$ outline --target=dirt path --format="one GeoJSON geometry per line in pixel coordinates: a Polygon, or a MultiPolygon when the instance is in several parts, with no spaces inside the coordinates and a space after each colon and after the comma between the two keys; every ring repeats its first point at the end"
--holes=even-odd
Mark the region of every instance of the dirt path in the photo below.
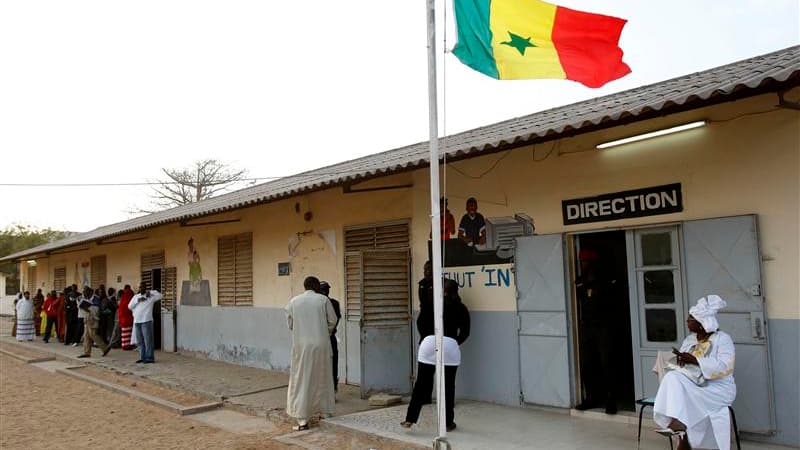
{"type": "Polygon", "coordinates": [[[289,444],[275,440],[292,432],[288,423],[276,424],[275,431],[252,434],[237,434],[218,429],[125,396],[58,373],[51,373],[0,353],[0,449],[66,449],[90,447],[124,449],[161,448],[224,449],[296,449],[301,448],[398,450],[410,447],[398,442],[344,430],[316,427],[306,434],[289,440],[289,444]]]}
{"type": "Polygon", "coordinates": [[[127,397],[60,374],[53,374],[0,354],[0,449],[87,448],[190,448],[280,449],[292,447],[273,441],[263,434],[237,435],[207,426],[127,397]]]}

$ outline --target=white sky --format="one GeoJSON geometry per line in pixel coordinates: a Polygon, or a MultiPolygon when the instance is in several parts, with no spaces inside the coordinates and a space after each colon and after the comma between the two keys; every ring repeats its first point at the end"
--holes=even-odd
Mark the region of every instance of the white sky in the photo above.
{"type": "MultiPolygon", "coordinates": [[[[157,179],[161,167],[183,167],[200,158],[215,158],[245,169],[254,177],[283,176],[428,139],[425,0],[366,0],[301,2],[196,0],[186,1],[44,1],[0,1],[0,167],[4,167],[0,183],[138,182],[157,179]]],[[[440,104],[440,117],[446,116],[446,132],[452,133],[562,105],[684,75],[800,43],[800,3],[796,0],[557,0],[560,5],[629,19],[620,42],[633,73],[598,90],[561,80],[496,81],[471,70],[449,55],[439,63],[439,75],[446,80],[447,104],[440,104]]],[[[14,222],[81,232],[132,217],[127,211],[147,204],[148,187],[0,187],[0,228],[14,222]]],[[[455,43],[452,13],[448,12],[448,49],[455,43]]]]}

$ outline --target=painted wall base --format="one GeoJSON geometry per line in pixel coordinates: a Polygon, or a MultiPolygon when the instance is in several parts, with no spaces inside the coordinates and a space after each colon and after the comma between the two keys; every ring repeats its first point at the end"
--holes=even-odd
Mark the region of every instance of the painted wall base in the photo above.
{"type": "MultiPolygon", "coordinates": [[[[248,308],[181,306],[178,312],[178,348],[203,354],[212,359],[265,369],[288,371],[290,363],[291,337],[286,325],[284,310],[276,308],[248,308]]],[[[471,335],[462,347],[462,364],[459,368],[456,382],[458,398],[489,402],[518,407],[520,394],[519,365],[519,347],[517,333],[517,315],[513,312],[494,312],[472,311],[471,316],[471,335]]],[[[770,319],[769,325],[777,430],[775,436],[747,435],[749,439],[796,446],[800,445],[800,383],[800,355],[797,350],[797,344],[800,340],[800,320],[788,320],[770,319]]],[[[343,349],[340,345],[340,366],[345,356],[343,349]]],[[[415,347],[419,341],[415,328],[415,347]]]]}

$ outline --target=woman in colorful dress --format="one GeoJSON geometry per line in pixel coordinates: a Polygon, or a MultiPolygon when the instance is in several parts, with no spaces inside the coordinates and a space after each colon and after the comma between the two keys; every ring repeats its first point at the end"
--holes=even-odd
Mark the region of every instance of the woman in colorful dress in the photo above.
{"type": "Polygon", "coordinates": [[[131,344],[131,338],[133,327],[133,313],[129,310],[128,305],[134,294],[129,284],[125,286],[122,292],[117,310],[118,320],[121,332],[121,342],[123,350],[131,350],[137,347],[131,344]]]}

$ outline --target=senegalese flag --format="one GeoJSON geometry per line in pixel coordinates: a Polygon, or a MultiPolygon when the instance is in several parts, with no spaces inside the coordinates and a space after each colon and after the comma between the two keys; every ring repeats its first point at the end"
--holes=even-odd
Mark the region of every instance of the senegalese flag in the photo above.
{"type": "Polygon", "coordinates": [[[596,88],[630,73],[630,69],[622,60],[623,52],[618,43],[626,20],[609,16],[578,11],[537,0],[454,0],[456,18],[458,30],[458,41],[453,51],[462,63],[488,76],[499,79],[519,79],[552,78],[573,80],[589,87],[596,88]]]}

